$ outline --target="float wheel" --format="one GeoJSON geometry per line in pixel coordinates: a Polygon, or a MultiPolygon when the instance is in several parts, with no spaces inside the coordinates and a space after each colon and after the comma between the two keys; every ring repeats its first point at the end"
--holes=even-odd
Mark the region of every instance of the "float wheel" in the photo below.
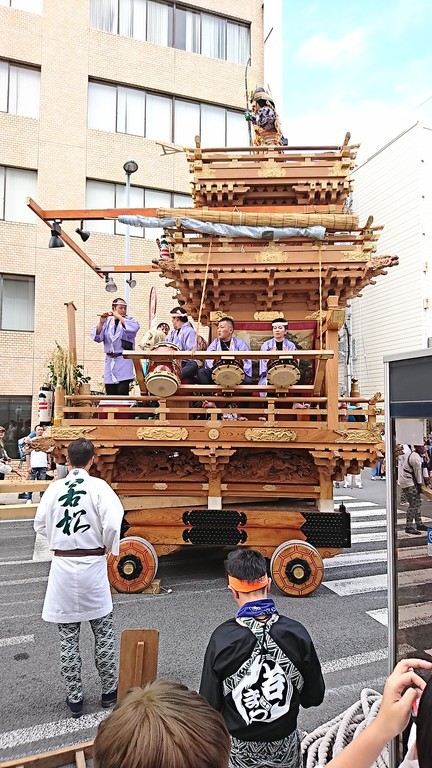
{"type": "Polygon", "coordinates": [[[324,573],[324,566],[322,558],[318,551],[308,542],[299,540],[291,540],[283,543],[277,547],[272,556],[270,564],[271,575],[274,582],[283,593],[289,596],[304,596],[310,594],[321,584],[324,573]]]}
{"type": "Polygon", "coordinates": [[[111,554],[108,557],[108,575],[111,586],[120,593],[139,593],[145,590],[153,581],[156,575],[158,567],[158,559],[155,549],[148,541],[140,537],[134,536],[121,539],[119,546],[119,555],[115,556],[111,554]]]}

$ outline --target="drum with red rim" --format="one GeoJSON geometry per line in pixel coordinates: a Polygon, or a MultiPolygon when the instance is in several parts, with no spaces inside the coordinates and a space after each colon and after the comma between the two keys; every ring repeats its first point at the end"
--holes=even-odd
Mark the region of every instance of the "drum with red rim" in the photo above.
{"type": "MultiPolygon", "coordinates": [[[[170,360],[151,360],[148,365],[145,377],[146,386],[149,393],[160,398],[165,398],[174,395],[181,383],[181,362],[177,360],[172,359],[170,360]]],[[[169,349],[179,351],[179,347],[169,342],[161,342],[153,347],[152,351],[162,351],[169,349]]]]}

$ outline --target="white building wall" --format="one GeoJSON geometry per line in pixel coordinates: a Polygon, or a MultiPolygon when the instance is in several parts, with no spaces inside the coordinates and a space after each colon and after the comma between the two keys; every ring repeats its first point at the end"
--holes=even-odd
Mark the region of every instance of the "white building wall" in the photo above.
{"type": "Polygon", "coordinates": [[[359,381],[361,395],[368,395],[377,391],[384,392],[383,359],[385,355],[424,348],[431,333],[431,309],[425,309],[427,297],[432,305],[431,289],[432,249],[431,203],[427,178],[431,178],[432,164],[432,132],[417,123],[370,158],[354,172],[354,208],[359,214],[361,225],[373,213],[375,225],[385,225],[377,245],[377,255],[398,255],[399,265],[388,270],[388,274],[378,277],[375,285],[368,286],[361,297],[352,301],[353,359],[353,374],[359,381]],[[429,258],[429,269],[425,266],[429,258]]]}
{"type": "Polygon", "coordinates": [[[260,85],[269,86],[277,108],[280,114],[282,108],[283,88],[282,82],[283,68],[282,59],[283,37],[282,8],[282,0],[264,0],[263,7],[264,49],[264,83],[250,83],[251,86],[260,85]]]}

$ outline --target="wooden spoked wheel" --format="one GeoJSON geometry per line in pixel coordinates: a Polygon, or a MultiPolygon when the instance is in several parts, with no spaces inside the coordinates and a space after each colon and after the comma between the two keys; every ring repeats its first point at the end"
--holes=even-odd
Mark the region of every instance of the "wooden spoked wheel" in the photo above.
{"type": "Polygon", "coordinates": [[[119,556],[108,555],[108,574],[110,583],[115,590],[122,593],[138,593],[144,591],[152,582],[157,572],[158,566],[158,558],[155,549],[148,541],[140,537],[134,536],[120,539],[119,556]]]}
{"type": "Polygon", "coordinates": [[[324,571],[323,561],[318,551],[310,543],[300,540],[291,540],[283,543],[277,547],[272,556],[270,564],[271,575],[274,582],[283,593],[289,596],[304,596],[313,592],[322,582],[324,571]]]}

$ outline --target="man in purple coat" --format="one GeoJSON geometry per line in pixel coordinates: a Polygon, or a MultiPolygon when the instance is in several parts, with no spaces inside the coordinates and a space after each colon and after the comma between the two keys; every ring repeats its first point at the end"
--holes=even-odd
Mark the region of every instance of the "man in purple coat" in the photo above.
{"type": "MultiPolygon", "coordinates": [[[[248,345],[241,339],[233,335],[234,333],[234,320],[230,317],[223,317],[219,322],[217,328],[217,338],[213,340],[209,346],[207,351],[249,351],[248,345]]],[[[210,359],[206,359],[204,368],[198,370],[198,382],[202,384],[212,384],[212,370],[214,361],[210,359]]],[[[247,359],[242,361],[243,365],[244,374],[243,384],[252,384],[252,365],[251,360],[247,359]]]]}
{"type": "MultiPolygon", "coordinates": [[[[197,334],[189,321],[187,313],[182,307],[176,307],[170,313],[172,316],[173,330],[169,332],[166,341],[178,346],[181,351],[196,350],[198,348],[197,334]]],[[[191,383],[196,381],[198,369],[196,360],[182,360],[182,383],[186,380],[191,383]]]]}
{"type": "MultiPolygon", "coordinates": [[[[288,328],[288,322],[283,318],[276,318],[272,323],[273,338],[269,339],[262,344],[261,351],[291,351],[296,349],[295,344],[287,339],[285,335],[288,328]]],[[[267,386],[267,367],[268,361],[264,359],[265,360],[260,360],[260,373],[259,384],[263,386],[267,386]]]]}
{"type": "Polygon", "coordinates": [[[115,298],[112,304],[112,311],[103,313],[100,317],[99,323],[91,330],[91,337],[98,343],[103,342],[105,354],[104,381],[107,395],[129,395],[129,386],[134,377],[133,361],[123,357],[123,350],[134,350],[135,338],[140,326],[135,319],[126,315],[127,306],[123,298],[115,298]]]}

